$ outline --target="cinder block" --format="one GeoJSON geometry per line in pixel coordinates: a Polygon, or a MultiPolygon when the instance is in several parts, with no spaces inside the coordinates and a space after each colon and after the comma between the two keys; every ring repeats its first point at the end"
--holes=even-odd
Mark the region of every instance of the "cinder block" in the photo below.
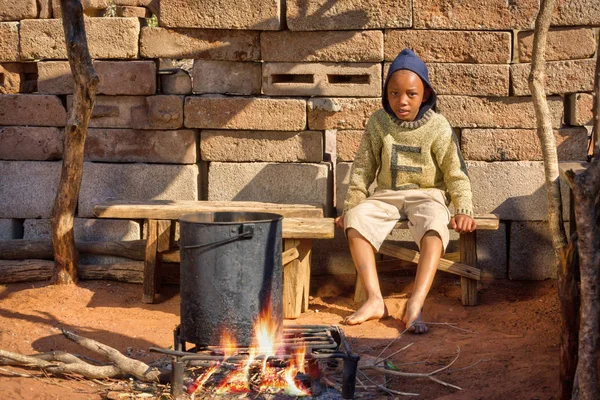
{"type": "MultiPolygon", "coordinates": [[[[461,96],[439,95],[436,109],[447,118],[453,127],[492,128],[536,128],[536,119],[535,112],[531,98],[519,97],[475,97],[461,96]]],[[[563,103],[561,98],[557,96],[547,98],[552,120],[553,128],[559,128],[561,124],[563,111],[563,103]]]]}
{"type": "Polygon", "coordinates": [[[394,28],[407,27],[412,26],[412,7],[410,0],[403,0],[390,2],[374,0],[360,0],[337,2],[333,4],[327,0],[314,0],[309,2],[304,0],[286,0],[287,10],[287,24],[289,29],[293,31],[334,30],[394,28]]]}
{"type": "Polygon", "coordinates": [[[85,162],[78,206],[78,217],[93,217],[93,207],[109,199],[130,200],[198,200],[198,165],[164,165],[158,164],[154,165],[146,164],[113,164],[85,162]]]}
{"type": "Polygon", "coordinates": [[[178,95],[192,94],[192,81],[191,77],[187,71],[180,69],[178,69],[175,73],[171,74],[161,74],[160,77],[161,91],[163,94],[178,95]]]}
{"type": "MultiPolygon", "coordinates": [[[[84,14],[91,17],[103,17],[105,10],[109,7],[110,1],[108,0],[83,0],[82,2],[84,14]]],[[[60,0],[52,0],[52,10],[53,18],[62,18],[62,13],[60,4],[60,0]]]]}
{"type": "Polygon", "coordinates": [[[36,127],[14,126],[0,127],[0,160],[43,161],[57,160],[62,158],[63,150],[63,130],[52,127],[36,127]]]}
{"type": "Polygon", "coordinates": [[[0,218],[49,218],[55,198],[60,177],[61,162],[10,161],[0,161],[0,218]]]}
{"type": "MultiPolygon", "coordinates": [[[[113,17],[109,18],[85,18],[86,33],[91,57],[96,59],[125,59],[138,57],[138,44],[140,25],[138,18],[122,18],[113,17]]],[[[45,19],[41,20],[23,20],[20,24],[20,55],[23,60],[40,59],[67,59],[67,54],[62,23],[62,19],[45,19]]]]}
{"type": "MultiPolygon", "coordinates": [[[[546,63],[546,78],[545,89],[547,94],[557,94],[578,92],[593,91],[595,71],[595,59],[589,59],[585,60],[578,60],[556,61],[546,63]]],[[[528,78],[531,68],[531,64],[514,64],[510,66],[512,87],[513,94],[516,96],[526,96],[530,95],[528,83],[528,78]]]]}
{"type": "Polygon", "coordinates": [[[345,161],[353,161],[354,159],[364,132],[363,130],[341,130],[336,132],[336,140],[337,160],[342,162],[345,161]]]}
{"type": "MultiPolygon", "coordinates": [[[[145,129],[176,129],[181,127],[183,123],[183,96],[160,95],[144,97],[140,96],[100,96],[96,97],[95,105],[89,123],[89,127],[96,128],[122,128],[145,129]]],[[[69,110],[72,104],[71,94],[67,99],[69,110]]]]}
{"type": "Polygon", "coordinates": [[[280,19],[280,0],[257,0],[247,1],[227,0],[213,1],[181,0],[160,0],[160,25],[165,27],[180,28],[240,29],[267,30],[278,30],[282,28],[282,23],[280,19]],[[189,10],[183,13],[182,10],[189,10]]]}
{"type": "Polygon", "coordinates": [[[196,149],[198,145],[196,134],[193,130],[166,130],[162,131],[119,129],[89,129],[85,145],[85,157],[88,161],[111,162],[131,162],[177,164],[194,164],[196,160],[196,149]]]}
{"type": "MultiPolygon", "coordinates": [[[[487,161],[504,161],[543,160],[541,148],[536,130],[530,129],[463,129],[461,137],[461,148],[464,158],[468,160],[487,161]]],[[[559,161],[585,161],[587,157],[587,130],[581,126],[576,128],[567,128],[555,130],[555,139],[559,161]]]]}
{"type": "MultiPolygon", "coordinates": [[[[509,65],[479,64],[428,63],[430,80],[437,93],[441,95],[494,96],[508,96],[510,84],[509,73],[509,65]]],[[[385,66],[383,76],[387,76],[388,69],[391,63],[386,63],[385,66]]]]}
{"type": "Polygon", "coordinates": [[[263,68],[263,93],[267,95],[320,96],[347,96],[380,97],[382,90],[381,64],[351,63],[336,64],[326,63],[264,63],[263,68]]]}
{"type": "Polygon", "coordinates": [[[193,70],[193,92],[200,94],[211,93],[245,95],[261,94],[261,63],[245,62],[195,60],[193,70]]]}
{"type": "Polygon", "coordinates": [[[0,61],[2,62],[19,61],[19,22],[0,22],[0,61]]]}
{"type": "Polygon", "coordinates": [[[484,279],[506,279],[508,275],[507,224],[501,221],[499,225],[499,229],[494,231],[483,230],[477,231],[476,235],[477,239],[477,263],[478,267],[481,271],[481,277],[484,279]]]}
{"type": "Polygon", "coordinates": [[[11,95],[9,94],[0,96],[0,125],[22,125],[45,126],[65,126],[66,122],[66,112],[58,96],[44,95],[17,94],[11,95]]]}
{"type": "Polygon", "coordinates": [[[185,100],[185,126],[189,128],[223,129],[260,130],[293,131],[305,130],[306,125],[306,101],[297,99],[280,99],[212,96],[188,96],[185,100]]]}
{"type": "Polygon", "coordinates": [[[260,60],[259,32],[255,31],[211,30],[189,29],[168,29],[153,27],[142,27],[140,41],[140,53],[143,58],[173,58],[177,59],[186,58],[216,60],[247,61],[260,60]]]}
{"type": "MultiPolygon", "coordinates": [[[[546,61],[551,61],[575,59],[584,59],[593,57],[596,49],[596,43],[593,29],[589,28],[573,28],[571,29],[552,29],[548,32],[545,55],[546,61]]],[[[533,49],[533,31],[523,31],[518,33],[518,57],[520,62],[531,62],[531,58],[533,49]]]]}
{"type": "Polygon", "coordinates": [[[567,96],[566,117],[568,125],[578,125],[576,126],[591,125],[593,122],[593,95],[586,93],[574,93],[567,96]]]}
{"type": "Polygon", "coordinates": [[[122,17],[151,18],[152,14],[150,10],[144,7],[124,6],[116,6],[116,12],[117,16],[122,17]]]}
{"type": "Polygon", "coordinates": [[[508,2],[504,0],[452,0],[441,5],[438,0],[413,0],[413,7],[414,20],[413,27],[417,29],[468,29],[489,30],[532,29],[540,6],[538,0],[526,0],[515,2],[508,2]]]}
{"type": "Polygon", "coordinates": [[[557,267],[558,261],[555,257],[552,242],[551,231],[547,222],[537,221],[525,221],[521,222],[513,221],[510,225],[510,243],[508,269],[509,278],[513,280],[535,280],[556,279],[557,275],[557,267]]]}
{"type": "Polygon", "coordinates": [[[17,63],[0,63],[0,94],[16,94],[22,91],[22,84],[23,80],[21,64],[17,63]]]}
{"type": "Polygon", "coordinates": [[[208,171],[208,200],[223,201],[237,200],[242,201],[260,201],[287,204],[316,204],[327,206],[327,202],[329,190],[327,185],[329,167],[325,164],[304,164],[244,163],[229,163],[211,162],[208,171]]]}
{"type": "MultiPolygon", "coordinates": [[[[99,79],[97,94],[116,95],[153,95],[156,90],[156,64],[152,61],[97,61],[92,62],[99,79]]],[[[38,63],[38,92],[46,94],[73,94],[74,81],[68,61],[51,61],[38,63]]]]}
{"type": "Polygon", "coordinates": [[[23,19],[32,19],[37,18],[38,13],[36,0],[0,0],[0,21],[19,21],[23,19]]]}
{"type": "Polygon", "coordinates": [[[312,244],[311,275],[315,276],[328,275],[338,275],[355,274],[355,269],[347,240],[342,229],[335,227],[335,236],[333,239],[321,240],[313,240],[312,244]]]}
{"type": "Polygon", "coordinates": [[[552,25],[568,26],[569,25],[600,25],[600,3],[594,0],[577,0],[567,1],[566,0],[557,2],[552,21],[552,25]]]}
{"type": "MultiPolygon", "coordinates": [[[[388,240],[392,241],[405,248],[417,251],[419,251],[419,248],[408,229],[393,229],[388,236],[388,240]]],[[[459,234],[453,230],[449,228],[449,238],[450,240],[446,249],[446,253],[458,252],[458,244],[459,234]]]]}
{"type": "Polygon", "coordinates": [[[363,129],[373,113],[382,107],[380,98],[313,98],[308,101],[308,121],[309,129],[317,130],[330,129],[346,130],[357,129],[363,129]]]}
{"type": "MultiPolygon", "coordinates": [[[[75,218],[73,227],[75,240],[86,241],[120,241],[137,240],[141,239],[141,232],[140,225],[137,221],[110,219],[97,219],[75,218]]],[[[24,222],[24,239],[46,239],[51,238],[51,224],[49,219],[26,219],[24,222]]]]}
{"type": "Polygon", "coordinates": [[[474,208],[474,214],[487,214],[492,213],[497,215],[503,220],[531,221],[542,220],[547,220],[547,207],[544,183],[544,172],[543,163],[538,161],[498,162],[491,163],[476,161],[468,161],[467,165],[472,187],[474,208]]]}
{"type": "Polygon", "coordinates": [[[323,141],[322,132],[318,131],[286,132],[264,131],[220,131],[202,130],[201,135],[201,157],[204,161],[249,162],[321,162],[323,158],[323,141]]]}
{"type": "Polygon", "coordinates": [[[375,30],[371,31],[338,31],[316,32],[293,32],[289,31],[271,32],[262,32],[260,38],[262,59],[267,62],[378,62],[383,60],[383,32],[375,30]]]}
{"type": "Polygon", "coordinates": [[[411,48],[426,62],[455,63],[500,64],[510,63],[512,42],[510,32],[460,31],[413,30],[385,30],[385,41],[384,56],[386,61],[391,61],[405,48],[411,48]]]}
{"type": "Polygon", "coordinates": [[[0,219],[0,240],[5,240],[20,239],[22,235],[22,227],[20,223],[15,219],[0,219]]]}

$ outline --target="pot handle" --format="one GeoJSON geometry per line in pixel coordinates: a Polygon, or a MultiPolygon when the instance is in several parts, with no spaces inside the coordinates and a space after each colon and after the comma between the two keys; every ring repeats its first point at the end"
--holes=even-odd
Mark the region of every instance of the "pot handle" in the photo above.
{"type": "Polygon", "coordinates": [[[249,239],[253,237],[254,231],[254,224],[242,224],[240,228],[240,234],[232,237],[215,242],[206,243],[193,245],[183,246],[179,245],[181,249],[191,249],[200,248],[208,246],[213,246],[231,242],[244,238],[245,239],[249,239]]]}

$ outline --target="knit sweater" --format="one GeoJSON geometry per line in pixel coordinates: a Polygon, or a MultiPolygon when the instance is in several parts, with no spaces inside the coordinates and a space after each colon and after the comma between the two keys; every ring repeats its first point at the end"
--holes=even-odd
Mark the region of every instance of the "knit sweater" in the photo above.
{"type": "Polygon", "coordinates": [[[351,170],[349,186],[344,206],[344,213],[369,196],[368,189],[376,177],[378,190],[383,189],[401,190],[414,189],[428,190],[433,188],[444,190],[449,196],[455,208],[455,214],[473,215],[472,197],[470,180],[454,134],[448,121],[440,114],[429,109],[418,121],[406,122],[392,117],[381,108],[373,114],[366,126],[351,170]]]}

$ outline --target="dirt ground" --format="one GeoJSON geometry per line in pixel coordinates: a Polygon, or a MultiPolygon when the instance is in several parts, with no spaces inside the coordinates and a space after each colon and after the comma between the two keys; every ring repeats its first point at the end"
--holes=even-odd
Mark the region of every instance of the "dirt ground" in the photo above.
{"type": "MultiPolygon", "coordinates": [[[[401,370],[411,372],[429,372],[449,363],[460,347],[460,355],[453,367],[436,377],[463,389],[445,387],[426,378],[388,378],[388,386],[395,390],[420,394],[420,399],[554,399],[558,388],[558,347],[559,317],[555,281],[523,282],[496,281],[483,284],[480,291],[480,306],[464,308],[460,302],[460,286],[457,280],[438,276],[426,304],[424,315],[426,321],[436,322],[426,335],[405,334],[394,342],[384,354],[390,354],[412,343],[410,347],[389,359],[401,370]]],[[[61,335],[60,328],[65,328],[114,347],[127,354],[145,361],[152,360],[155,355],[147,353],[149,346],[170,347],[173,343],[172,329],[179,323],[179,302],[178,287],[165,287],[160,303],[152,305],[141,304],[141,286],[105,281],[84,281],[76,286],[51,286],[43,283],[0,285],[0,349],[27,354],[58,350],[98,357],[84,351],[61,335]]],[[[100,399],[109,389],[101,383],[72,378],[64,379],[48,377],[34,370],[0,366],[0,399],[100,399]],[[15,376],[15,372],[32,376],[26,377],[15,376]]],[[[362,325],[344,328],[353,350],[362,355],[362,363],[379,354],[404,328],[398,319],[411,289],[412,278],[390,274],[382,276],[382,288],[392,317],[379,321],[370,321],[362,325]]],[[[285,323],[338,325],[355,307],[351,300],[352,279],[320,278],[312,281],[312,294],[309,311],[296,320],[285,323]]],[[[371,395],[362,393],[361,398],[386,399],[387,395],[371,391],[371,395]]],[[[370,373],[377,382],[382,382],[382,377],[370,373]]],[[[368,381],[359,374],[362,384],[369,385],[368,381]]]]}

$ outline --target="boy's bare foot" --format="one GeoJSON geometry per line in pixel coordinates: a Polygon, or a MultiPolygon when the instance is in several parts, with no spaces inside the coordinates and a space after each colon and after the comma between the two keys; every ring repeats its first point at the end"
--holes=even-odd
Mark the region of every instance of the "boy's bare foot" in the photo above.
{"type": "Polygon", "coordinates": [[[383,299],[368,299],[358,310],[344,319],[343,323],[349,325],[357,325],[362,323],[368,320],[377,319],[383,318],[387,316],[387,310],[383,301],[383,299]]]}
{"type": "Polygon", "coordinates": [[[410,299],[407,304],[406,310],[403,319],[402,319],[409,331],[420,334],[428,332],[427,326],[422,318],[422,305],[417,302],[410,299]]]}

